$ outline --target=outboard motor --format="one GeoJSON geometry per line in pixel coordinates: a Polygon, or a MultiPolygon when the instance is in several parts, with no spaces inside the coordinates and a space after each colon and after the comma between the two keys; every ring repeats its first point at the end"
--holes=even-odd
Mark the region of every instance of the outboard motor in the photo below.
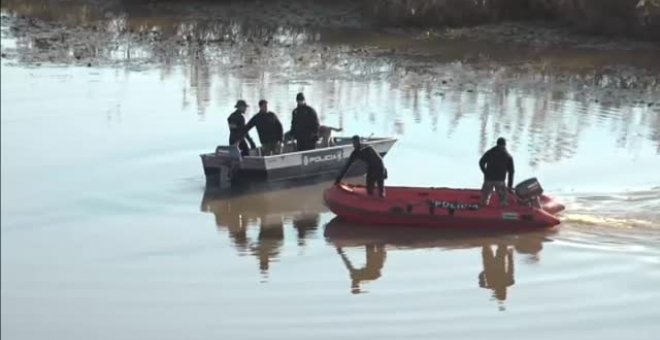
{"type": "Polygon", "coordinates": [[[539,181],[535,178],[531,178],[521,182],[514,187],[515,192],[519,199],[521,204],[530,206],[540,208],[540,197],[544,192],[542,187],[539,181]]]}
{"type": "Polygon", "coordinates": [[[239,162],[239,164],[242,160],[242,157],[240,148],[235,144],[229,146],[229,155],[233,163],[234,162],[239,162]]]}
{"type": "MultiPolygon", "coordinates": [[[[229,159],[220,166],[220,175],[219,183],[221,187],[229,185],[236,179],[238,170],[239,170],[242,159],[241,151],[238,145],[229,145],[228,151],[229,159]]],[[[222,149],[219,145],[216,149],[216,154],[222,149]]]]}

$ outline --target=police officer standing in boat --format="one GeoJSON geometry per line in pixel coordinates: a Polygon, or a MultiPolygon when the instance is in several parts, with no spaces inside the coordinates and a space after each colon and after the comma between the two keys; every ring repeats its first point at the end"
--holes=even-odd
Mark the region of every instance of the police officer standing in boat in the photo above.
{"type": "Polygon", "coordinates": [[[290,132],[292,137],[296,139],[297,151],[301,151],[312,150],[316,148],[316,144],[319,138],[318,133],[320,125],[317,113],[314,109],[306,104],[303,93],[298,93],[296,97],[297,106],[292,113],[291,127],[290,132]]]}
{"type": "Polygon", "coordinates": [[[481,202],[482,206],[488,206],[493,190],[498,194],[500,205],[505,206],[509,205],[508,198],[508,191],[513,191],[514,165],[513,158],[506,148],[506,138],[500,137],[497,141],[497,145],[493,147],[483,154],[479,161],[479,165],[481,170],[484,175],[484,180],[481,191],[481,202]],[[508,173],[508,182],[504,183],[507,178],[508,173]]]}
{"type": "Polygon", "coordinates": [[[246,135],[251,128],[256,126],[259,137],[262,147],[261,146],[263,156],[267,156],[280,154],[282,145],[283,135],[283,128],[276,114],[268,110],[268,102],[263,99],[258,102],[260,110],[256,115],[252,117],[243,130],[246,135]]]}
{"type": "Polygon", "coordinates": [[[247,103],[243,100],[238,100],[235,106],[236,109],[227,119],[230,132],[229,141],[229,145],[232,145],[240,141],[239,146],[238,144],[242,156],[248,156],[250,149],[255,149],[256,147],[255,143],[247,133],[243,133],[246,124],[244,115],[247,107],[248,107],[247,103]],[[249,149],[245,140],[249,142],[250,145],[249,149]]]}

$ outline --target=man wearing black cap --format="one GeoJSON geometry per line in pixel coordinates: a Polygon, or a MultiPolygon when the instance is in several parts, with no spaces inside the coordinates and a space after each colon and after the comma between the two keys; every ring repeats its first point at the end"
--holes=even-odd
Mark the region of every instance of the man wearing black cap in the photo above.
{"type": "Polygon", "coordinates": [[[239,146],[242,156],[246,156],[249,155],[249,150],[256,148],[255,143],[247,133],[243,134],[243,130],[245,127],[245,121],[244,114],[248,105],[244,100],[238,100],[235,106],[236,109],[227,119],[230,132],[229,141],[229,145],[232,145],[240,141],[239,146]],[[245,141],[246,138],[249,143],[250,149],[245,141]]]}
{"type": "Polygon", "coordinates": [[[368,195],[373,195],[373,190],[376,183],[379,189],[379,196],[384,198],[384,180],[387,179],[387,171],[380,155],[369,145],[363,146],[360,141],[360,137],[356,135],[352,137],[354,151],[352,152],[348,161],[336,179],[335,185],[339,184],[342,178],[343,178],[353,162],[357,160],[362,160],[367,166],[366,186],[368,195]]]}
{"type": "Polygon", "coordinates": [[[508,205],[507,192],[507,188],[512,191],[514,172],[514,163],[513,158],[506,149],[506,140],[500,136],[497,141],[497,145],[487,151],[481,158],[479,162],[480,168],[484,175],[484,181],[481,192],[482,199],[481,200],[482,206],[488,206],[493,189],[497,192],[500,200],[500,204],[504,206],[508,205]],[[508,172],[508,183],[505,187],[505,181],[508,172]]]}
{"type": "Polygon", "coordinates": [[[251,128],[256,126],[262,148],[262,155],[266,156],[279,154],[281,149],[281,145],[283,138],[283,128],[275,113],[268,111],[267,101],[263,99],[259,101],[260,111],[253,117],[252,117],[243,130],[246,135],[251,128]]]}
{"type": "Polygon", "coordinates": [[[297,145],[297,151],[302,151],[315,149],[318,138],[318,132],[320,125],[316,111],[311,107],[306,104],[304,96],[302,93],[298,93],[296,97],[298,107],[293,110],[292,115],[290,134],[296,139],[297,145]]]}

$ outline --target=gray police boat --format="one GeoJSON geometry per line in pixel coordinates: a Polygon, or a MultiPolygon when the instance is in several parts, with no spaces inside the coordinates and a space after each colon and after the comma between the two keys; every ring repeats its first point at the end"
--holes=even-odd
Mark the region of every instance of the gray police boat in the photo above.
{"type": "MultiPolygon", "coordinates": [[[[236,146],[219,145],[214,153],[200,154],[201,158],[207,187],[232,187],[252,184],[324,179],[336,177],[348,160],[353,148],[351,137],[334,137],[335,145],[326,148],[319,143],[316,149],[304,151],[295,151],[293,144],[289,143],[284,145],[282,153],[277,155],[262,156],[260,147],[250,151],[249,156],[241,156],[236,146]]],[[[371,146],[383,157],[387,154],[397,140],[396,138],[376,137],[362,138],[362,144],[371,146]]],[[[361,162],[354,162],[346,175],[348,177],[364,175],[367,167],[361,162]]]]}

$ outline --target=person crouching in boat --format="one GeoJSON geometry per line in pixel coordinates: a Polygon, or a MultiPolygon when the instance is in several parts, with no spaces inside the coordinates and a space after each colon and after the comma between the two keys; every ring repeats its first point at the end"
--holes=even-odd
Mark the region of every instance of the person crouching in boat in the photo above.
{"type": "Polygon", "coordinates": [[[243,134],[242,132],[245,126],[245,119],[244,115],[247,107],[248,107],[247,103],[243,100],[238,100],[235,106],[236,109],[227,119],[230,132],[229,139],[229,145],[238,144],[242,156],[248,156],[250,149],[255,149],[256,147],[254,142],[248,134],[243,134]],[[249,149],[246,140],[250,143],[249,149]]]}
{"type": "Polygon", "coordinates": [[[492,191],[495,190],[498,195],[501,206],[508,206],[507,187],[510,192],[513,186],[514,168],[514,163],[513,158],[506,149],[506,140],[500,136],[497,141],[497,145],[493,147],[483,154],[479,162],[480,168],[484,175],[484,180],[481,191],[481,203],[483,207],[489,204],[492,191]],[[508,172],[508,183],[505,187],[505,181],[508,172]]]}
{"type": "Polygon", "coordinates": [[[354,161],[360,160],[367,164],[366,188],[369,195],[373,195],[374,185],[378,185],[379,194],[380,198],[385,196],[384,189],[384,180],[387,179],[387,171],[380,155],[372,147],[367,145],[363,146],[360,141],[360,137],[356,135],[352,137],[352,139],[354,150],[351,154],[348,161],[340,173],[335,182],[335,185],[338,185],[354,161]]]}
{"type": "Polygon", "coordinates": [[[268,111],[267,101],[263,99],[259,101],[259,112],[253,117],[252,117],[243,130],[243,134],[247,136],[248,131],[252,128],[256,126],[262,148],[262,155],[265,156],[280,154],[282,145],[283,135],[283,128],[281,123],[275,113],[268,111]]]}

